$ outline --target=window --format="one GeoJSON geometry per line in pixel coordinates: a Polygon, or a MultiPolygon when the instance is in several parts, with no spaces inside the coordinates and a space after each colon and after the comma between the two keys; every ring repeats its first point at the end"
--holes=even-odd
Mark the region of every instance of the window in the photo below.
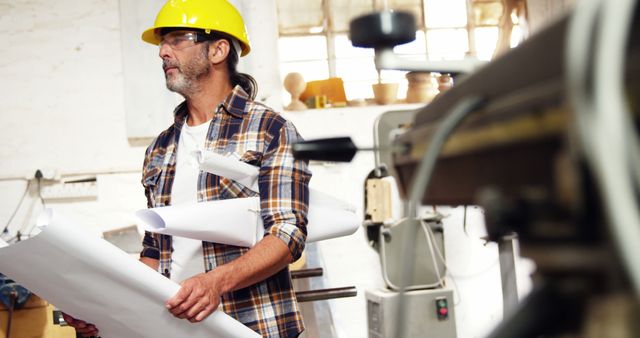
{"type": "Polygon", "coordinates": [[[349,21],[361,15],[387,8],[412,12],[416,18],[417,26],[416,41],[395,47],[394,51],[406,58],[429,60],[459,60],[470,56],[489,61],[495,53],[497,46],[505,43],[501,33],[508,32],[506,43],[510,47],[518,44],[522,38],[522,33],[517,25],[521,0],[304,0],[277,0],[278,7],[280,70],[282,79],[290,72],[300,72],[306,81],[320,80],[332,77],[342,77],[348,100],[373,97],[371,85],[378,81],[378,75],[382,81],[401,83],[398,97],[402,98],[406,90],[405,71],[383,71],[379,75],[374,66],[372,49],[353,48],[348,37],[349,21]]]}

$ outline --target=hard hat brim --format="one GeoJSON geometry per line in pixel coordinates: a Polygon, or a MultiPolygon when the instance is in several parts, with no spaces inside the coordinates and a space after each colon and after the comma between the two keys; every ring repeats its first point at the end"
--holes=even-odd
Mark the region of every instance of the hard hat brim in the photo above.
{"type": "MultiPolygon", "coordinates": [[[[160,45],[160,38],[158,33],[158,29],[165,28],[183,28],[181,27],[153,27],[144,31],[141,36],[142,40],[148,43],[155,45],[160,45]]],[[[240,56],[245,56],[250,52],[250,48],[247,44],[242,41],[235,39],[240,45],[242,50],[241,51],[240,56]]],[[[185,30],[194,30],[194,27],[184,27],[185,30]]]]}
{"type": "Polygon", "coordinates": [[[144,31],[141,36],[142,40],[146,42],[151,44],[158,45],[160,44],[160,39],[157,33],[156,32],[157,27],[153,27],[144,31]]]}

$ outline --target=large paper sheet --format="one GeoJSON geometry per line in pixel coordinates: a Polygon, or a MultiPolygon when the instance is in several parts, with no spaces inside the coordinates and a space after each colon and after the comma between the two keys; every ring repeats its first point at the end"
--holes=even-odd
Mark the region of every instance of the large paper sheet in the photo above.
{"type": "MultiPolygon", "coordinates": [[[[249,197],[224,200],[138,210],[136,215],[146,230],[167,235],[173,235],[212,242],[248,247],[255,245],[264,235],[264,225],[259,213],[259,197],[249,197]]],[[[337,203],[329,204],[310,203],[308,216],[307,237],[306,242],[313,242],[352,234],[356,231],[360,223],[355,214],[348,209],[336,207],[337,203]]]]}
{"type": "Polygon", "coordinates": [[[175,206],[139,210],[135,214],[146,230],[162,234],[179,236],[189,238],[203,240],[232,245],[247,247],[253,246],[264,234],[260,213],[259,198],[253,197],[249,198],[239,198],[200,203],[186,204],[175,206]]]}
{"type": "Polygon", "coordinates": [[[173,317],[164,306],[165,301],[174,295],[179,289],[178,285],[104,240],[85,234],[80,227],[75,226],[51,209],[47,209],[38,219],[38,225],[43,230],[34,237],[8,246],[0,244],[0,271],[72,316],[96,324],[102,338],[217,337],[260,337],[256,333],[219,310],[215,312],[202,322],[194,324],[173,317]]]}
{"type": "MultiPolygon", "coordinates": [[[[251,247],[264,236],[264,227],[259,214],[260,207],[258,197],[249,197],[156,208],[137,211],[136,215],[145,229],[152,232],[232,245],[251,247]]],[[[307,228],[307,243],[354,234],[361,223],[355,213],[355,208],[348,204],[324,193],[310,189],[308,221],[307,228]]],[[[258,168],[233,158],[224,156],[210,151],[197,151],[193,153],[198,160],[203,171],[234,180],[257,192],[258,168]]]]}

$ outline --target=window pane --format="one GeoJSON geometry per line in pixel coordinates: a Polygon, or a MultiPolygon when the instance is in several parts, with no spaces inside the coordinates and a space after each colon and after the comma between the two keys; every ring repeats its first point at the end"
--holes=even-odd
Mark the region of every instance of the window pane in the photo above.
{"type": "Polygon", "coordinates": [[[373,58],[374,54],[374,50],[371,48],[365,48],[353,47],[350,40],[346,34],[340,34],[335,36],[335,48],[336,58],[368,57],[373,58]]]}
{"type": "Polygon", "coordinates": [[[346,92],[347,100],[351,101],[351,100],[371,98],[373,97],[373,91],[371,85],[375,82],[367,81],[354,81],[352,82],[344,82],[345,92],[346,92]]]}
{"type": "MultiPolygon", "coordinates": [[[[330,7],[331,17],[333,24],[333,32],[349,32],[349,24],[351,20],[357,17],[370,12],[374,10],[372,0],[350,0],[346,1],[332,1],[330,7]]],[[[301,1],[297,0],[301,3],[306,3],[306,1],[301,1]]]]}
{"type": "Polygon", "coordinates": [[[323,27],[324,17],[322,4],[322,0],[307,0],[303,1],[295,0],[277,0],[279,31],[281,35],[308,33],[318,27],[323,27]]]}
{"type": "Polygon", "coordinates": [[[416,20],[416,24],[419,29],[424,27],[423,16],[424,11],[423,10],[421,0],[388,0],[388,5],[390,9],[411,12],[414,16],[416,20]]]}
{"type": "Polygon", "coordinates": [[[426,26],[429,28],[461,27],[467,26],[467,17],[466,0],[424,0],[425,8],[425,14],[426,26]]]}
{"type": "Polygon", "coordinates": [[[281,62],[300,61],[327,59],[326,38],[323,36],[306,36],[302,37],[280,37],[278,42],[279,46],[279,53],[281,62]]]}
{"type": "Polygon", "coordinates": [[[427,31],[427,41],[428,55],[430,60],[459,60],[464,59],[469,50],[467,30],[465,29],[435,29],[427,31]]]}
{"type": "MultiPolygon", "coordinates": [[[[296,72],[302,74],[304,81],[307,82],[317,80],[321,80],[329,78],[328,62],[325,58],[324,60],[293,62],[280,62],[280,69],[281,83],[283,83],[286,75],[292,72],[296,72]]],[[[287,105],[290,101],[290,94],[284,88],[282,91],[282,96],[283,102],[287,105]]]]}
{"type": "Polygon", "coordinates": [[[425,55],[427,49],[426,46],[425,33],[422,31],[416,31],[416,39],[412,42],[401,45],[394,47],[394,52],[398,54],[405,55],[425,55]]]}
{"type": "Polygon", "coordinates": [[[498,27],[479,27],[474,30],[476,48],[477,54],[477,58],[483,60],[491,60],[495,50],[499,35],[498,27]]]}
{"type": "Polygon", "coordinates": [[[374,58],[352,58],[350,59],[340,59],[336,60],[336,70],[337,76],[342,78],[345,81],[354,81],[358,80],[377,81],[377,73],[373,59],[374,58]]]}
{"type": "Polygon", "coordinates": [[[281,76],[282,80],[288,73],[293,72],[297,72],[303,75],[305,82],[317,80],[321,80],[329,78],[329,73],[327,60],[319,60],[317,61],[286,62],[280,65],[281,76]]]}
{"type": "Polygon", "coordinates": [[[472,6],[475,25],[481,26],[482,25],[498,25],[503,14],[504,9],[501,1],[489,2],[479,2],[475,1],[472,6]]]}

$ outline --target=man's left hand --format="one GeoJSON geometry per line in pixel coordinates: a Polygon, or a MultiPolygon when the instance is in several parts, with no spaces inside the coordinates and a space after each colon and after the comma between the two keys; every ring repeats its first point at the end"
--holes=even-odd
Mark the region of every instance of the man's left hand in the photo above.
{"type": "Polygon", "coordinates": [[[209,316],[212,312],[216,310],[220,303],[220,294],[219,287],[212,277],[213,274],[201,273],[182,282],[181,287],[177,294],[166,302],[167,309],[177,318],[186,319],[193,323],[202,321],[209,316]]]}

